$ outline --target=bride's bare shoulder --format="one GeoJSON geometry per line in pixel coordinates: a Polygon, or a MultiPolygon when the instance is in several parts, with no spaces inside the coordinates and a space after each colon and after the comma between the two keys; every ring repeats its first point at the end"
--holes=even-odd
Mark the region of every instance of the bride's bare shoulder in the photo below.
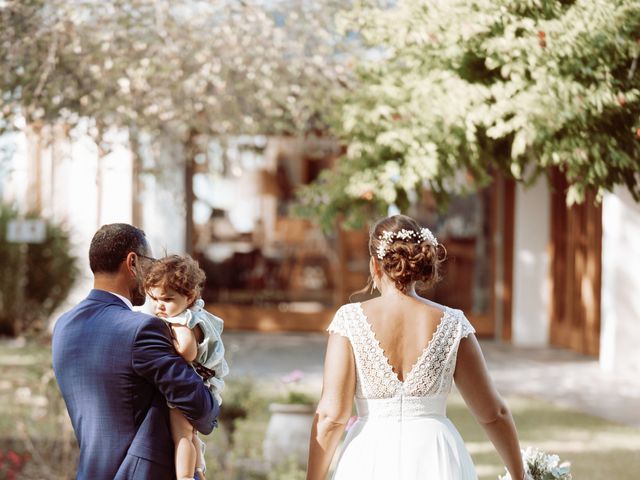
{"type": "Polygon", "coordinates": [[[453,310],[451,308],[423,297],[415,296],[407,297],[401,303],[387,301],[382,297],[376,297],[363,302],[360,305],[364,311],[373,313],[379,311],[384,311],[390,308],[398,308],[408,314],[416,314],[421,317],[424,316],[430,318],[440,318],[445,312],[453,310]]]}
{"type": "Polygon", "coordinates": [[[383,305],[382,301],[382,297],[378,296],[367,300],[362,302],[355,302],[358,303],[363,307],[366,308],[378,308],[383,305]]]}
{"type": "Polygon", "coordinates": [[[407,308],[408,306],[407,312],[417,318],[422,318],[430,322],[439,322],[446,312],[451,310],[450,308],[423,297],[417,296],[408,297],[407,308]]]}

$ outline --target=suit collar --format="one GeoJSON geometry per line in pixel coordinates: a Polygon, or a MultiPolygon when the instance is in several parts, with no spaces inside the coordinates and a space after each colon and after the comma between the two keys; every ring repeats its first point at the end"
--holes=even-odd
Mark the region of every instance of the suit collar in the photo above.
{"type": "Polygon", "coordinates": [[[128,309],[131,309],[131,307],[117,295],[111,292],[103,290],[96,289],[92,289],[87,297],[88,300],[98,301],[106,303],[118,304],[128,309]]]}

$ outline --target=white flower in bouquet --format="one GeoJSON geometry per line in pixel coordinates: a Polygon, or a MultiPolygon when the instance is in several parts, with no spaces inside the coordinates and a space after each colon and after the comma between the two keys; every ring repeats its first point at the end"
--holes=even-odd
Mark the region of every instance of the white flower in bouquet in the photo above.
{"type": "MultiPolygon", "coordinates": [[[[558,455],[552,454],[548,454],[536,448],[529,447],[525,450],[521,450],[523,461],[527,475],[525,480],[571,480],[572,476],[570,472],[570,462],[564,462],[560,463],[560,459],[558,455]]],[[[507,472],[504,476],[498,476],[498,480],[513,480],[507,472]]]]}

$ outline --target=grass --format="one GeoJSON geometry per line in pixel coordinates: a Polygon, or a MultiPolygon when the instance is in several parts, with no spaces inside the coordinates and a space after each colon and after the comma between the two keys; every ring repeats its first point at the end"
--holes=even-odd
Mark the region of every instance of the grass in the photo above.
{"type": "MultiPolygon", "coordinates": [[[[30,459],[16,478],[28,480],[72,478],[77,452],[69,422],[50,370],[50,349],[47,342],[20,344],[16,342],[0,341],[0,368],[3,374],[0,380],[0,456],[11,450],[30,455],[30,459]]],[[[571,461],[574,478],[589,480],[634,480],[640,468],[640,429],[617,424],[572,410],[558,407],[536,399],[514,397],[507,400],[516,421],[522,446],[533,446],[559,455],[561,459],[571,461]]],[[[208,449],[207,459],[210,478],[225,480],[303,480],[305,475],[296,465],[290,464],[269,472],[264,468],[262,460],[262,443],[269,418],[268,405],[277,395],[273,388],[250,379],[231,377],[228,382],[223,409],[238,405],[248,412],[247,418],[235,420],[233,435],[223,426],[205,439],[208,449]]],[[[459,396],[454,394],[450,398],[448,414],[462,435],[476,465],[480,480],[495,480],[504,470],[499,458],[459,396]]],[[[0,478],[9,478],[2,469],[7,467],[0,462],[0,478]]]]}
{"type": "MultiPolygon", "coordinates": [[[[558,407],[536,399],[508,398],[507,401],[515,419],[522,447],[532,446],[559,455],[561,459],[571,461],[573,478],[592,480],[629,480],[636,479],[640,470],[640,429],[614,423],[572,410],[558,407]]],[[[474,460],[480,480],[495,480],[498,474],[504,473],[502,463],[488,440],[467,409],[459,396],[452,395],[448,408],[448,414],[461,433],[474,460]]]]}

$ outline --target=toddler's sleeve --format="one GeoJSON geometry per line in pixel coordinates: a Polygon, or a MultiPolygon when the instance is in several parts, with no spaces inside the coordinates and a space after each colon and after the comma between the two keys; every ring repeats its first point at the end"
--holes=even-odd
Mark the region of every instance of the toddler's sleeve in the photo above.
{"type": "Polygon", "coordinates": [[[344,337],[349,338],[349,334],[347,318],[345,306],[342,306],[336,313],[332,321],[328,327],[327,326],[327,331],[331,333],[336,333],[344,337]]]}
{"type": "Polygon", "coordinates": [[[205,382],[219,404],[222,404],[221,392],[224,390],[225,384],[224,378],[229,374],[229,367],[225,357],[225,348],[221,336],[224,323],[220,318],[208,312],[202,311],[206,313],[203,320],[206,326],[206,334],[208,342],[205,362],[205,366],[215,372],[214,376],[208,378],[205,382]]]}

